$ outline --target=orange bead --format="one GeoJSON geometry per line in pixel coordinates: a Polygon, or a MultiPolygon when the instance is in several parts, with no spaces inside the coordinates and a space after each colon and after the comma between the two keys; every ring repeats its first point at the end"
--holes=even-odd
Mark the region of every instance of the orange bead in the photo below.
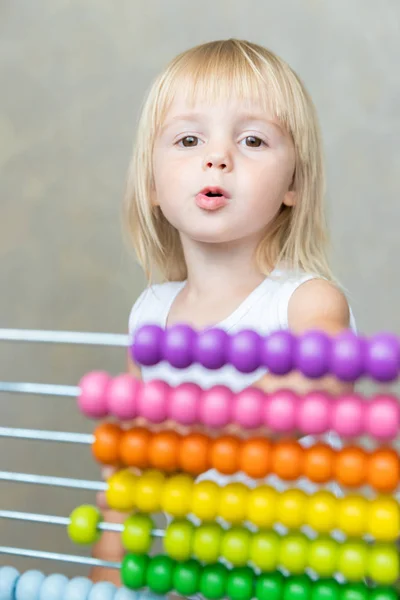
{"type": "Polygon", "coordinates": [[[399,483],[400,473],[400,466],[399,459],[395,450],[382,448],[374,452],[369,456],[367,474],[367,482],[377,490],[383,493],[393,492],[399,483]]]}
{"type": "Polygon", "coordinates": [[[149,460],[151,467],[168,472],[172,472],[177,471],[179,464],[179,457],[181,436],[177,433],[173,431],[161,431],[152,435],[149,446],[148,451],[149,460]]]}
{"type": "Polygon", "coordinates": [[[149,431],[144,428],[137,427],[127,430],[122,433],[120,444],[119,454],[121,462],[126,466],[136,467],[139,469],[145,469],[149,467],[148,454],[148,446],[150,442],[151,434],[149,431]]]}
{"type": "Polygon", "coordinates": [[[338,452],[334,461],[334,477],[338,482],[347,487],[357,487],[365,483],[367,472],[367,454],[363,449],[354,446],[350,446],[338,452]]]}
{"type": "Polygon", "coordinates": [[[240,440],[233,436],[225,435],[213,441],[210,451],[210,460],[212,467],[221,473],[229,475],[239,471],[239,466],[238,462],[240,449],[240,440]]]}
{"type": "Polygon", "coordinates": [[[272,462],[271,460],[272,472],[274,473],[279,477],[284,480],[292,481],[298,479],[303,473],[304,450],[299,443],[290,440],[277,442],[272,451],[272,462]]]}
{"type": "Polygon", "coordinates": [[[257,479],[266,477],[270,473],[271,463],[271,444],[267,439],[261,438],[255,438],[244,441],[242,444],[239,455],[239,469],[252,478],[257,479]]]}
{"type": "Polygon", "coordinates": [[[209,449],[212,442],[206,435],[199,433],[191,433],[182,438],[180,446],[179,460],[180,468],[184,471],[193,475],[198,475],[210,469],[209,453],[209,449]]]}
{"type": "Polygon", "coordinates": [[[122,431],[118,425],[110,423],[104,423],[97,427],[94,432],[94,441],[92,445],[92,453],[95,459],[102,464],[115,465],[119,463],[119,448],[122,431]]]}
{"type": "Polygon", "coordinates": [[[333,469],[335,457],[335,451],[324,443],[316,443],[316,444],[305,450],[304,465],[304,476],[314,483],[324,483],[333,479],[333,469]]]}

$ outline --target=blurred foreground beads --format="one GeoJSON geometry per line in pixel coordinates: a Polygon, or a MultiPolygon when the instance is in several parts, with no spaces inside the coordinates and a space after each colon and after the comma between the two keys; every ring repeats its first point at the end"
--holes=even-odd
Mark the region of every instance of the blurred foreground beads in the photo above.
{"type": "MultiPolygon", "coordinates": [[[[383,442],[394,439],[400,431],[400,406],[395,395],[380,393],[367,402],[358,394],[344,394],[336,398],[326,392],[313,390],[301,396],[293,391],[282,389],[267,394],[259,389],[251,387],[234,394],[227,386],[219,385],[203,390],[193,383],[184,383],[174,388],[162,381],[154,380],[143,383],[128,375],[119,376],[113,379],[104,373],[93,372],[82,378],[78,400],[79,410],[89,418],[99,419],[109,414],[122,420],[140,417],[152,423],[158,424],[170,419],[183,425],[204,425],[211,429],[218,429],[234,424],[246,429],[254,429],[264,426],[276,433],[294,433],[298,431],[312,436],[334,430],[339,436],[352,438],[367,434],[383,442]]],[[[109,441],[116,432],[109,428],[107,432],[109,441]]]]}
{"type": "Polygon", "coordinates": [[[198,332],[185,325],[176,325],[170,328],[163,329],[155,325],[145,325],[138,330],[132,343],[132,356],[137,363],[146,366],[154,365],[164,360],[176,368],[186,368],[196,362],[207,368],[215,369],[230,364],[243,373],[253,372],[260,367],[265,367],[270,372],[277,375],[285,375],[295,368],[305,376],[311,378],[320,378],[330,373],[343,381],[355,381],[364,375],[381,382],[392,382],[399,376],[400,362],[400,343],[397,337],[389,334],[379,334],[369,339],[361,338],[350,332],[342,333],[333,338],[321,331],[309,331],[296,337],[285,331],[277,331],[263,337],[251,330],[245,330],[229,335],[217,328],[204,332],[198,332]]]}

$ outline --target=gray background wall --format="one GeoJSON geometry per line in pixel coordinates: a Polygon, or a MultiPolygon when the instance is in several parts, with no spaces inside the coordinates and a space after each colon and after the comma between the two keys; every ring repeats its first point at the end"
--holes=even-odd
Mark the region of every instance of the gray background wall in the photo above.
{"type": "MultiPolygon", "coordinates": [[[[125,332],[129,308],[144,286],[144,279],[122,241],[118,214],[139,106],[152,78],[174,54],[192,45],[216,38],[238,36],[267,45],[287,60],[303,78],[317,103],[325,139],[329,184],[329,208],[336,271],[349,291],[360,329],[368,333],[384,329],[400,332],[398,269],[399,252],[398,223],[400,212],[398,192],[400,121],[400,85],[398,76],[400,6],[397,0],[338,0],[334,1],[302,0],[204,0],[200,3],[183,0],[36,0],[1,0],[0,13],[0,327],[125,332]]],[[[101,367],[116,372],[125,369],[122,350],[0,344],[0,379],[75,384],[85,372],[101,367]]],[[[99,476],[88,449],[0,440],[0,469],[91,478],[99,476]]],[[[79,416],[72,400],[0,395],[0,424],[91,432],[92,424],[79,416]]],[[[0,483],[0,508],[43,512],[66,515],[77,505],[92,499],[90,494],[0,483]]],[[[62,528],[0,522],[0,544],[34,547],[48,550],[75,551],[62,528]]],[[[0,556],[0,564],[14,564],[23,569],[35,566],[47,572],[85,573],[85,569],[0,556]]]]}

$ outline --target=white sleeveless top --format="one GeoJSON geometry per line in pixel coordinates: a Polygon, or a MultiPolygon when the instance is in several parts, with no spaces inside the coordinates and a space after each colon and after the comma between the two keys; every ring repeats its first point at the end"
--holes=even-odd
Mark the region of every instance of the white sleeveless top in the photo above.
{"type": "MultiPolygon", "coordinates": [[[[297,288],[305,282],[320,276],[303,272],[293,272],[276,268],[269,276],[265,278],[233,312],[216,326],[230,333],[234,333],[243,329],[251,329],[263,335],[282,329],[288,329],[288,307],[290,299],[297,288]]],[[[217,385],[225,385],[233,391],[238,392],[256,382],[267,372],[264,367],[248,374],[239,373],[232,365],[227,365],[218,370],[208,370],[201,365],[195,364],[186,369],[177,369],[165,362],[154,366],[141,368],[143,381],[162,380],[172,386],[176,386],[184,382],[194,382],[204,389],[217,385]]],[[[146,324],[154,324],[165,328],[170,309],[175,298],[185,285],[186,281],[151,285],[139,296],[132,309],[129,320],[129,331],[132,339],[136,330],[146,324]]],[[[251,480],[242,473],[231,476],[224,476],[213,470],[202,475],[199,479],[211,479],[223,485],[230,481],[242,481],[251,486],[251,480]]],[[[324,439],[334,446],[339,447],[341,443],[337,435],[330,434],[319,439],[324,439]]],[[[302,439],[304,446],[313,443],[314,438],[308,436],[302,439]]],[[[274,481],[274,485],[282,489],[286,487],[284,483],[274,481]]],[[[355,321],[351,311],[351,328],[355,331],[355,321]]],[[[310,490],[310,483],[305,481],[305,489],[310,490]]],[[[267,480],[272,483],[270,476],[267,480]]]]}

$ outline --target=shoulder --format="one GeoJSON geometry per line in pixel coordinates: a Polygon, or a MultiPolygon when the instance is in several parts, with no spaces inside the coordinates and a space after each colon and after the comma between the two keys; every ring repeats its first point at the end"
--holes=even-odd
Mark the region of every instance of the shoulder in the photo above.
{"type": "Polygon", "coordinates": [[[351,323],[351,313],[348,301],[342,290],[334,284],[324,279],[315,277],[302,282],[293,292],[288,304],[288,323],[291,330],[299,332],[309,329],[321,329],[329,332],[333,334],[349,327],[351,323]]]}
{"type": "Polygon", "coordinates": [[[168,304],[175,295],[184,284],[184,282],[166,282],[158,284],[153,284],[145,288],[134,303],[131,309],[129,317],[129,332],[131,333],[144,322],[154,321],[156,315],[160,315],[164,307],[168,306],[168,304]]]}

